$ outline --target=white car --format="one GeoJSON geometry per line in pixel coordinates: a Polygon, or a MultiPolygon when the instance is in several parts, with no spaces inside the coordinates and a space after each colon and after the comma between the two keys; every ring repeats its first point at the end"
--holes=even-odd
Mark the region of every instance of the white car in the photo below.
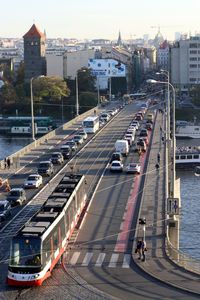
{"type": "Polygon", "coordinates": [[[24,184],[24,188],[39,188],[40,186],[41,184],[42,186],[43,181],[42,176],[38,174],[31,174],[31,176],[30,174],[26,180],[25,180],[24,184]]]}
{"type": "Polygon", "coordinates": [[[113,161],[112,162],[110,166],[110,171],[118,171],[122,172],[123,170],[123,166],[122,162],[115,160],[113,161]]]}
{"type": "Polygon", "coordinates": [[[141,168],[141,166],[137,163],[129,163],[126,167],[126,173],[140,174],[141,168]]]}

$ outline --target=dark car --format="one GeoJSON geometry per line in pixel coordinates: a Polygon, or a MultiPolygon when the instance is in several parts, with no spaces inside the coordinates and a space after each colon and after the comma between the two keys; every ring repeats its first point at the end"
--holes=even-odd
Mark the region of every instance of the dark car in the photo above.
{"type": "Polygon", "coordinates": [[[26,193],[24,189],[22,188],[13,188],[9,193],[7,199],[5,200],[9,201],[10,205],[13,206],[22,205],[25,201],[26,203],[26,193]]]}
{"type": "Polygon", "coordinates": [[[65,142],[65,145],[69,145],[71,147],[72,151],[76,151],[77,149],[77,145],[75,141],[73,140],[69,140],[65,142]]]}
{"type": "Polygon", "coordinates": [[[54,152],[53,154],[52,152],[51,158],[51,162],[54,164],[61,164],[65,161],[64,160],[63,156],[61,152],[54,152]]]}
{"type": "Polygon", "coordinates": [[[0,221],[4,221],[7,217],[11,215],[11,206],[9,202],[10,201],[5,200],[4,201],[0,201],[0,221]]]}
{"type": "Polygon", "coordinates": [[[54,172],[54,168],[52,162],[50,161],[43,161],[39,163],[38,170],[38,174],[42,175],[43,176],[48,175],[46,176],[51,176],[54,172]]]}
{"type": "Polygon", "coordinates": [[[146,127],[147,130],[152,130],[153,125],[150,123],[146,123],[145,127],[146,127]]]}
{"type": "Polygon", "coordinates": [[[64,145],[62,146],[61,146],[60,150],[64,158],[65,159],[69,159],[70,158],[72,154],[72,150],[70,146],[68,145],[64,145]]]}
{"type": "Polygon", "coordinates": [[[141,129],[140,134],[141,137],[145,137],[148,136],[148,132],[147,129],[141,129]]]}
{"type": "Polygon", "coordinates": [[[117,152],[114,152],[112,155],[110,162],[111,163],[114,161],[122,161],[122,157],[121,153],[117,152]]]}

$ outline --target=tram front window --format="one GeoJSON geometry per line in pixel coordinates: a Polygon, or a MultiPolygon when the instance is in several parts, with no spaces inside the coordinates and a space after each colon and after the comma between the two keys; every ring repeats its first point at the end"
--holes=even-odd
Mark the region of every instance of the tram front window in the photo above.
{"type": "Polygon", "coordinates": [[[36,266],[40,266],[41,264],[41,252],[40,247],[41,249],[41,243],[40,239],[36,238],[28,237],[27,238],[23,237],[18,237],[20,238],[14,238],[12,241],[11,246],[10,265],[13,266],[29,266],[31,267],[36,266]]]}

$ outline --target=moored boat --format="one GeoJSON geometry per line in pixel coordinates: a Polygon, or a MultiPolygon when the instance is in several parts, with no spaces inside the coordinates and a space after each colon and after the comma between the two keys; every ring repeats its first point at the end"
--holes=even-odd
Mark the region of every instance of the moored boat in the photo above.
{"type": "Polygon", "coordinates": [[[175,158],[176,168],[189,169],[197,167],[195,166],[200,166],[200,146],[196,146],[194,147],[177,147],[176,150],[176,154],[175,158]]]}

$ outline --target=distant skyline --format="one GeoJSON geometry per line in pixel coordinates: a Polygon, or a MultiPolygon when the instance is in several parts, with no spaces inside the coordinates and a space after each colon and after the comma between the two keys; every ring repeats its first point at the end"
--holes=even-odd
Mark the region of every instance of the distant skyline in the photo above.
{"type": "Polygon", "coordinates": [[[199,18],[200,4],[200,0],[169,0],[165,1],[159,0],[126,0],[122,1],[116,0],[76,0],[72,1],[62,0],[36,0],[32,1],[26,0],[11,0],[1,3],[1,22],[0,37],[15,38],[21,38],[29,29],[34,22],[42,32],[45,30],[47,34],[47,38],[66,38],[89,39],[101,38],[110,39],[117,39],[119,30],[121,31],[122,39],[139,38],[148,33],[152,39],[158,31],[159,26],[163,37],[173,41],[175,32],[187,33],[191,32],[192,35],[200,32],[200,23],[199,18]]]}

